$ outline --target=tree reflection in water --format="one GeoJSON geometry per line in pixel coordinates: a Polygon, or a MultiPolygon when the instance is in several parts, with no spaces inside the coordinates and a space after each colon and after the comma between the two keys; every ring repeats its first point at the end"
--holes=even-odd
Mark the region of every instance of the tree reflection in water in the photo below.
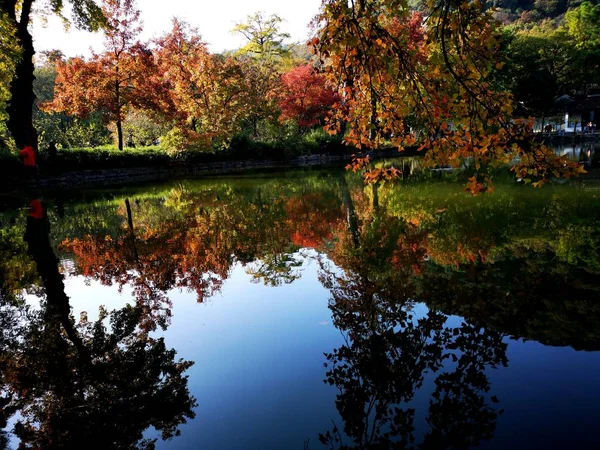
{"type": "Polygon", "coordinates": [[[328,175],[298,180],[270,180],[257,189],[218,181],[195,190],[183,186],[137,200],[122,198],[99,207],[88,205],[52,224],[59,251],[74,263],[74,273],[107,285],[128,286],[135,297],[133,306],[101,315],[101,321],[74,323],[45,222],[29,218],[24,243],[16,225],[0,230],[0,319],[5,331],[1,338],[2,421],[20,410],[24,414],[16,431],[26,445],[53,448],[91,438],[112,448],[143,448],[143,431],[152,425],[167,437],[176,433],[177,426],[193,415],[194,400],[190,397],[184,373],[191,363],[175,360],[175,354],[149,332],[169,325],[169,291],[176,288],[192,291],[200,302],[219,291],[237,264],[254,280],[272,287],[295,282],[302,274],[304,259],[319,259],[321,283],[331,291],[330,307],[334,324],[344,335],[344,344],[327,355],[326,381],[338,389],[336,402],[342,421],[321,438],[330,447],[349,449],[471,447],[491,437],[501,410],[487,376],[490,369],[507,364],[504,337],[533,339],[547,345],[571,346],[577,349],[599,350],[599,296],[600,203],[596,195],[568,189],[527,192],[509,189],[474,199],[439,183],[373,190],[352,184],[348,174],[328,175]],[[24,287],[44,298],[41,313],[28,309],[16,293],[24,287]],[[418,389],[429,389],[427,406],[417,410],[418,389]],[[35,286],[36,270],[43,281],[43,289],[35,286]]]}
{"type": "Polygon", "coordinates": [[[345,271],[343,272],[322,260],[320,281],[331,291],[330,308],[335,326],[342,332],[345,344],[326,355],[327,363],[326,382],[338,389],[336,405],[343,423],[320,435],[321,442],[333,449],[467,448],[492,437],[500,411],[496,406],[497,398],[490,393],[490,383],[485,370],[507,364],[506,344],[502,342],[502,334],[465,321],[454,326],[442,312],[432,310],[420,317],[412,310],[419,280],[415,275],[422,272],[426,254],[423,247],[425,235],[412,226],[378,212],[378,205],[374,204],[371,219],[362,223],[358,233],[349,226],[339,234],[338,248],[332,255],[345,271]],[[415,438],[415,409],[409,404],[428,375],[434,375],[435,389],[430,398],[427,419],[430,429],[418,443],[415,438]]]}
{"type": "MultiPolygon", "coordinates": [[[[83,318],[77,325],[70,314],[69,300],[65,293],[63,279],[58,269],[58,261],[50,244],[48,220],[39,201],[32,204],[31,214],[27,219],[25,238],[29,253],[37,268],[45,293],[41,311],[27,308],[22,301],[2,305],[3,317],[10,312],[13,316],[12,326],[4,334],[1,352],[4,417],[20,412],[13,432],[21,441],[20,448],[40,448],[47,449],[82,448],[147,449],[154,448],[155,439],[144,438],[144,432],[152,426],[165,440],[177,435],[179,425],[194,417],[195,400],[189,393],[185,372],[193,363],[176,359],[176,352],[167,348],[162,338],[152,337],[149,332],[153,327],[148,325],[147,309],[140,303],[110,312],[101,309],[98,321],[90,322],[83,318]]],[[[153,317],[154,323],[165,323],[153,317]]]]}

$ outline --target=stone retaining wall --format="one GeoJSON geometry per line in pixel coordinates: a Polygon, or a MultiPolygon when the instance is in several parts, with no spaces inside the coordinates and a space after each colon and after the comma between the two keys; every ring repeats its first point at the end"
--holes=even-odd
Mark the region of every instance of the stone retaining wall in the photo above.
{"type": "MultiPolygon", "coordinates": [[[[42,177],[28,182],[23,185],[10,186],[15,191],[23,188],[36,189],[44,188],[57,189],[84,187],[94,187],[125,184],[181,178],[232,173],[255,169],[281,168],[315,166],[338,162],[349,161],[352,155],[335,155],[325,154],[300,157],[286,162],[269,160],[259,161],[248,160],[204,163],[200,164],[185,165],[178,163],[173,163],[157,167],[142,167],[95,170],[85,170],[65,173],[58,175],[42,177]]],[[[399,155],[396,150],[378,152],[372,156],[378,157],[399,155]]]]}

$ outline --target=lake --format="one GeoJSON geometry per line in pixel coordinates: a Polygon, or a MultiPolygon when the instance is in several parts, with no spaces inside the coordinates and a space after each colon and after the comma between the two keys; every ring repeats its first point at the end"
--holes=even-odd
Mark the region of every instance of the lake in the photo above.
{"type": "Polygon", "coordinates": [[[363,185],[359,176],[334,167],[232,176],[103,190],[39,194],[2,200],[0,216],[1,424],[0,448],[23,448],[280,449],[598,448],[597,426],[600,421],[600,183],[580,181],[535,189],[500,179],[492,193],[473,197],[448,173],[375,188],[363,185]]]}

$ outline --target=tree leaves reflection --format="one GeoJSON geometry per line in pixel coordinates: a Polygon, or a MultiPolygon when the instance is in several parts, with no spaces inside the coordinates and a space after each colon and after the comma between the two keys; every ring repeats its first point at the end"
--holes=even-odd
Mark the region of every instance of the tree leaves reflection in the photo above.
{"type": "Polygon", "coordinates": [[[101,309],[99,319],[91,323],[84,318],[78,325],[71,316],[69,301],[64,289],[63,276],[59,273],[57,260],[48,237],[49,227],[45,213],[37,215],[32,213],[27,219],[25,239],[30,257],[34,262],[46,293],[41,310],[30,309],[21,303],[3,303],[2,310],[15,316],[11,329],[19,332],[4,336],[1,351],[3,420],[18,411],[14,432],[21,441],[20,448],[41,448],[45,449],[84,448],[92,444],[98,448],[133,449],[152,449],[156,440],[145,432],[152,426],[164,440],[179,434],[178,427],[194,416],[195,399],[189,393],[185,372],[193,363],[176,358],[176,352],[167,348],[163,339],[152,337],[146,325],[148,312],[140,303],[110,312],[101,309]]]}
{"type": "Polygon", "coordinates": [[[334,449],[467,448],[492,437],[500,411],[493,405],[498,400],[489,394],[491,387],[486,370],[507,364],[502,334],[463,320],[455,326],[447,315],[433,309],[424,314],[415,313],[414,304],[420,274],[425,263],[424,241],[426,236],[411,226],[381,213],[377,205],[373,204],[370,219],[361,224],[358,235],[354,234],[350,223],[346,230],[347,239],[341,239],[334,255],[338,264],[343,261],[344,272],[322,260],[320,280],[331,292],[330,308],[335,326],[342,332],[345,344],[326,355],[327,369],[325,382],[337,388],[336,406],[343,422],[342,431],[335,423],[332,429],[319,436],[322,443],[334,449]],[[430,397],[427,419],[430,429],[418,443],[416,439],[414,396],[428,379],[433,379],[434,390],[430,397]]]}

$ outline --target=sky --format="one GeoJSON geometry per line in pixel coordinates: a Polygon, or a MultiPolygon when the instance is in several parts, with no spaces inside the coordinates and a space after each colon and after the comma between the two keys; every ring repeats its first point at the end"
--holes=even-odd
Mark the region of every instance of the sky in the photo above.
{"type": "MultiPolygon", "coordinates": [[[[292,42],[303,41],[308,37],[309,23],[318,11],[322,0],[304,0],[300,1],[280,0],[168,0],[137,0],[137,6],[140,11],[144,27],[140,40],[145,40],[162,35],[171,28],[171,17],[179,17],[198,29],[203,38],[213,52],[239,48],[243,45],[243,38],[230,32],[236,22],[242,22],[248,15],[261,10],[267,14],[278,14],[284,21],[281,26],[281,30],[290,34],[292,42]]],[[[77,30],[73,27],[66,32],[59,18],[50,17],[44,27],[42,20],[34,20],[33,29],[34,45],[38,53],[43,50],[60,49],[67,57],[76,56],[90,56],[90,47],[97,51],[102,49],[102,33],[90,33],[77,30]]]]}

